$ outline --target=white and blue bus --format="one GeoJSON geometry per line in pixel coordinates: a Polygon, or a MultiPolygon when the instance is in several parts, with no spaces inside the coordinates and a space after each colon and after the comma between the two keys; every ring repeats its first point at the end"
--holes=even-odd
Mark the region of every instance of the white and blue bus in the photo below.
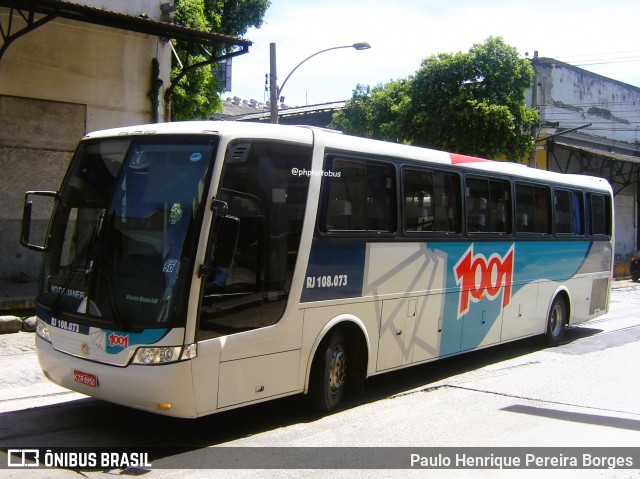
{"type": "Polygon", "coordinates": [[[315,128],[230,122],[185,122],[120,128],[88,134],[80,143],[58,192],[27,192],[21,243],[44,253],[37,304],[37,354],[45,376],[59,385],[108,401],[167,415],[193,418],[275,398],[306,392],[321,410],[335,409],[345,391],[362,389],[366,377],[534,335],[545,335],[553,345],[562,341],[565,328],[607,313],[612,272],[613,206],[611,186],[602,178],[552,173],[519,165],[358,138],[315,128]],[[31,208],[37,196],[52,197],[53,212],[43,241],[31,240],[31,208]]]}

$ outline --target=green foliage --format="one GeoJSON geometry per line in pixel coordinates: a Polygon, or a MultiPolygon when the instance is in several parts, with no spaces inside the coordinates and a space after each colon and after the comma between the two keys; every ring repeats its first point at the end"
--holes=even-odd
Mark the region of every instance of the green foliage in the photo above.
{"type": "MultiPolygon", "coordinates": [[[[177,0],[174,19],[177,24],[204,31],[211,31],[233,36],[241,36],[251,27],[259,28],[262,24],[263,19],[271,0],[177,0]]],[[[205,119],[215,112],[221,110],[221,100],[218,94],[225,90],[213,73],[213,65],[207,65],[191,71],[178,82],[171,95],[172,111],[172,119],[177,120],[205,119]]],[[[211,55],[218,56],[230,51],[230,45],[220,45],[217,51],[205,51],[198,45],[183,41],[173,41],[175,48],[184,67],[204,61],[211,55]]],[[[172,82],[182,70],[175,60],[171,75],[172,82]]]]}
{"type": "Polygon", "coordinates": [[[346,133],[398,142],[405,141],[403,129],[401,125],[403,116],[409,102],[407,81],[401,80],[382,85],[378,85],[372,89],[359,84],[354,91],[352,99],[346,102],[345,108],[334,115],[331,126],[346,133]]]}
{"type": "Polygon", "coordinates": [[[359,85],[343,112],[335,116],[332,126],[354,134],[387,140],[398,141],[472,155],[493,158],[500,157],[521,158],[534,147],[529,131],[537,119],[537,113],[524,105],[524,90],[532,85],[533,71],[528,61],[518,57],[517,51],[498,37],[491,37],[482,44],[475,44],[468,53],[440,54],[428,57],[413,77],[377,86],[372,91],[359,85]]]}

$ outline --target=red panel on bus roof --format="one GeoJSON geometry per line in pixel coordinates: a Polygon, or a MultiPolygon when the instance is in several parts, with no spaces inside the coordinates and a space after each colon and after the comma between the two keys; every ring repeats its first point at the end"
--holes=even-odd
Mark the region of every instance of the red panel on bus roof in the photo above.
{"type": "Polygon", "coordinates": [[[493,161],[491,160],[481,158],[463,155],[452,153],[450,153],[451,160],[452,164],[470,163],[475,162],[482,162],[493,161]]]}

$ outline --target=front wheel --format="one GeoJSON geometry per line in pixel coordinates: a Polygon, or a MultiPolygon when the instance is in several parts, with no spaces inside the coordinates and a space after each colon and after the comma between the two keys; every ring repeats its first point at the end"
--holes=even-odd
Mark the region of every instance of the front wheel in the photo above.
{"type": "Polygon", "coordinates": [[[561,296],[557,296],[554,300],[550,309],[547,324],[545,336],[549,345],[554,346],[561,344],[568,321],[568,311],[565,299],[561,296]]]}
{"type": "Polygon", "coordinates": [[[316,354],[311,372],[309,396],[316,409],[326,412],[333,410],[339,403],[346,387],[348,364],[348,354],[347,343],[344,335],[340,330],[336,330],[327,342],[324,341],[316,354]]]}

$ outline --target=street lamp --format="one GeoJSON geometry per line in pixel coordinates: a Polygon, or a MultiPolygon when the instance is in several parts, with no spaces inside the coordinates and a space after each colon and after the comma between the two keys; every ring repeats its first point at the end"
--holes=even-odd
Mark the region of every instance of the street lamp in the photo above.
{"type": "Polygon", "coordinates": [[[303,63],[320,54],[325,52],[338,49],[351,48],[358,50],[366,50],[371,48],[370,44],[366,42],[361,42],[350,45],[346,45],[333,47],[321,50],[309,56],[296,65],[290,73],[286,77],[282,84],[278,89],[277,84],[276,65],[275,56],[275,43],[270,44],[271,49],[270,52],[271,57],[270,62],[270,109],[271,123],[278,123],[278,98],[280,98],[285,85],[291,76],[303,63]]]}

